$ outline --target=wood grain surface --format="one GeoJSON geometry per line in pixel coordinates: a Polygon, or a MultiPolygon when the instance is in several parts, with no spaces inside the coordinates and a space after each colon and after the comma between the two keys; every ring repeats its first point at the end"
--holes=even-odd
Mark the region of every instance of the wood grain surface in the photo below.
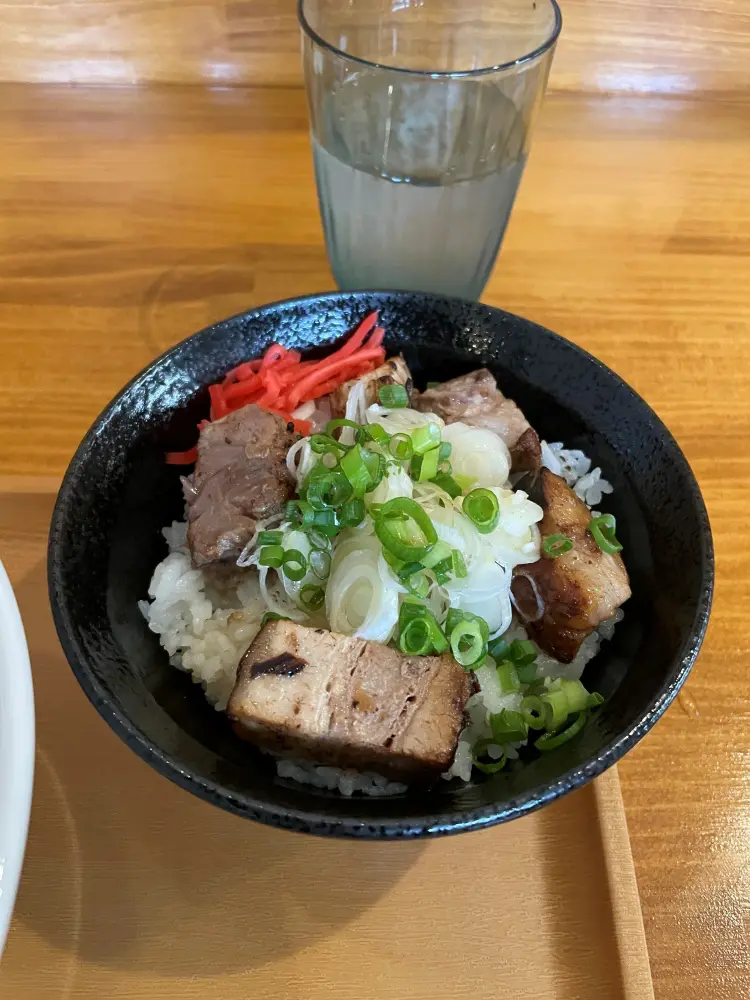
{"type": "MultiPolygon", "coordinates": [[[[718,562],[717,596],[706,644],[682,698],[620,767],[658,1000],[739,1000],[750,995],[750,702],[748,695],[750,548],[746,516],[750,471],[750,109],[742,102],[556,94],[547,101],[504,248],[485,299],[549,326],[595,353],[631,383],[669,424],[698,475],[712,519],[718,562]]],[[[321,238],[306,132],[304,97],[298,90],[106,89],[5,87],[0,93],[0,337],[5,381],[0,400],[0,471],[7,476],[59,476],[90,421],[118,388],[157,352],[211,320],[267,300],[332,287],[321,238]]],[[[47,878],[55,884],[61,856],[50,854],[47,878]]],[[[145,917],[134,905],[128,933],[145,917]]],[[[175,950],[166,915],[164,949],[175,950]]],[[[61,816],[47,820],[67,835],[61,816]]],[[[116,870],[101,878],[117,884],[116,870]]]]}
{"type": "MultiPolygon", "coordinates": [[[[145,82],[275,85],[298,85],[301,79],[296,0],[40,0],[0,0],[0,25],[4,41],[0,51],[0,80],[26,82],[134,84],[145,82]]],[[[565,24],[551,79],[551,88],[578,91],[671,94],[723,93],[740,96],[750,87],[750,8],[744,0],[560,0],[565,24]]]]}
{"type": "Polygon", "coordinates": [[[263,998],[270,1000],[431,1000],[436,996],[467,998],[496,993],[518,1000],[654,1000],[636,884],[616,771],[551,807],[507,826],[458,838],[397,844],[332,841],[271,829],[223,813],[165,781],[124,746],[90,707],[63,658],[44,596],[46,531],[54,497],[48,483],[15,480],[14,489],[0,491],[0,550],[12,580],[26,625],[34,672],[38,737],[35,791],[26,859],[14,920],[0,971],[0,996],[13,1000],[236,1000],[263,998]]]}

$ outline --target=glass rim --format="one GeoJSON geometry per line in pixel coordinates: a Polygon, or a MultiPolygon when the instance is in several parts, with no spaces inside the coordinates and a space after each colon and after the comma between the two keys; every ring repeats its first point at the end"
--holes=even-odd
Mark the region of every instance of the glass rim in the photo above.
{"type": "Polygon", "coordinates": [[[437,71],[405,68],[374,61],[348,53],[329,42],[316,31],[307,19],[304,8],[306,0],[298,0],[297,8],[298,20],[303,31],[316,44],[338,56],[367,67],[395,73],[401,73],[429,79],[461,79],[489,75],[520,67],[540,57],[550,50],[558,40],[562,27],[562,15],[558,0],[543,0],[553,8],[554,21],[548,37],[533,50],[509,61],[471,70],[437,71]]]}

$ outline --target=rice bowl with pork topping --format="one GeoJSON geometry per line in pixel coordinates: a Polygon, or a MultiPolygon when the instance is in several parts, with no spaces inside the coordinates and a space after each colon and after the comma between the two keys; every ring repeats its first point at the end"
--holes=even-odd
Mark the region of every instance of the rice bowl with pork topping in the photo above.
{"type": "Polygon", "coordinates": [[[188,671],[239,735],[276,756],[279,776],[348,794],[388,795],[442,778],[470,781],[475,773],[497,773],[525,752],[548,752],[578,734],[602,699],[580,682],[583,669],[611,630],[630,591],[612,516],[591,511],[612,488],[584,455],[541,441],[516,404],[503,395],[485,368],[417,392],[403,358],[386,359],[375,314],[366,318],[342,348],[316,363],[274,344],[261,359],[241,365],[211,389],[211,420],[202,422],[197,448],[167,460],[196,467],[183,481],[187,520],[163,529],[170,554],[156,567],[142,612],[177,668],[188,671]]]}

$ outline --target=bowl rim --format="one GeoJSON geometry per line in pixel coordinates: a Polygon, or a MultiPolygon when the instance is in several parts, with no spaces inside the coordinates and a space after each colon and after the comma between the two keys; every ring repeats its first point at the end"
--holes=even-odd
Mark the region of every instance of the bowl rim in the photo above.
{"type": "Polygon", "coordinates": [[[190,335],[168,348],[126,383],[95,419],[75,452],[61,484],[52,515],[48,544],[48,588],[54,622],[65,655],[86,696],[118,736],[145,761],[179,786],[235,814],[277,827],[336,837],[379,839],[422,838],[477,830],[526,815],[595,778],[614,764],[652,728],[675,698],[693,666],[705,636],[713,598],[715,567],[713,541],[708,514],[697,479],[676,439],[648,403],[612,369],[578,345],[534,321],[484,303],[430,293],[371,289],[344,292],[334,291],[287,298],[233,314],[190,335]],[[377,821],[343,816],[334,818],[311,809],[269,805],[258,801],[251,792],[235,793],[213,779],[201,777],[184,768],[178,759],[154,747],[143,733],[114,705],[88,666],[73,629],[61,585],[60,538],[72,490],[91,440],[105,427],[121,399],[191,340],[239,320],[259,318],[285,307],[344,302],[368,296],[471,307],[487,317],[506,318],[532,325],[545,336],[560,342],[613,379],[613,391],[624,393],[646,410],[691,489],[691,502],[701,526],[699,534],[701,588],[692,625],[675,658],[675,665],[656,696],[628,730],[609,741],[591,761],[562,773],[557,779],[501,803],[480,806],[459,814],[450,811],[377,821]]]}

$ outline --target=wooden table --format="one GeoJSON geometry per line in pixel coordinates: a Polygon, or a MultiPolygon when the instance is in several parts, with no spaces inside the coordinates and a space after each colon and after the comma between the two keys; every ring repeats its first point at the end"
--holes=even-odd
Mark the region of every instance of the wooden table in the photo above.
{"type": "MultiPolygon", "coordinates": [[[[671,427],[698,475],[712,518],[718,563],[716,602],[704,650],[681,699],[620,767],[658,1000],[739,1000],[750,995],[750,719],[747,611],[750,576],[748,501],[750,475],[750,106],[736,101],[559,94],[548,99],[499,265],[485,299],[547,325],[592,351],[629,381],[671,427]]],[[[307,139],[304,97],[298,89],[76,89],[4,86],[0,91],[0,345],[5,380],[0,400],[0,471],[15,482],[59,477],[86,427],[119,386],[160,350],[214,319],[264,301],[332,287],[321,237],[307,139]]]]}

